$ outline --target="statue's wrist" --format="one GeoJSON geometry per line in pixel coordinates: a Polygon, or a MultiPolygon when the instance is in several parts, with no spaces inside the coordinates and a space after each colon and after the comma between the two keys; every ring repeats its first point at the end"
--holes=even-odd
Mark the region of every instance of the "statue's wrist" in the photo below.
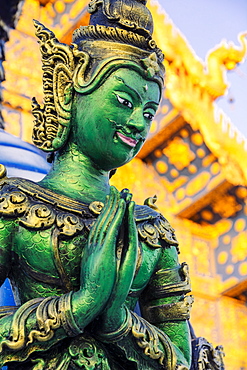
{"type": "Polygon", "coordinates": [[[102,313],[105,306],[105,300],[101,296],[93,298],[91,292],[85,289],[81,289],[72,293],[71,298],[71,312],[73,316],[75,322],[78,327],[82,330],[98,316],[102,313]]]}
{"type": "Polygon", "coordinates": [[[72,311],[72,300],[73,292],[69,292],[71,293],[65,294],[59,298],[58,306],[59,314],[60,312],[61,322],[63,327],[67,335],[72,337],[82,333],[83,329],[80,328],[77,324],[72,311]]]}
{"type": "Polygon", "coordinates": [[[97,336],[101,341],[106,342],[116,342],[120,340],[128,334],[131,329],[132,325],[132,320],[130,312],[127,308],[126,306],[125,306],[121,308],[119,315],[115,321],[113,317],[111,317],[111,320],[103,316],[102,318],[104,321],[100,327],[100,328],[97,333],[97,336]]]}

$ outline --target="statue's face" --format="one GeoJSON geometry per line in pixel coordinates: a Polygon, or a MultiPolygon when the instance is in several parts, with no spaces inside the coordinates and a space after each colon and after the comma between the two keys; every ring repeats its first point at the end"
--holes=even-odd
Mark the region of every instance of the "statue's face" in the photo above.
{"type": "Polygon", "coordinates": [[[98,168],[107,171],[121,166],[128,162],[138,153],[144,142],[148,134],[153,117],[158,107],[160,99],[160,90],[157,82],[145,80],[138,72],[124,68],[121,68],[111,74],[105,82],[96,90],[88,95],[83,95],[77,94],[74,102],[75,108],[75,113],[72,120],[72,139],[77,145],[80,151],[86,156],[91,159],[92,163],[98,168]]]}

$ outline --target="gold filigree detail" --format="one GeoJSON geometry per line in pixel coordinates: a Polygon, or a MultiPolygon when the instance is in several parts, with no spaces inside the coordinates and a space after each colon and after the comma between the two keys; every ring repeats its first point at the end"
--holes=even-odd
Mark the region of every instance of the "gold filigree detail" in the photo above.
{"type": "Polygon", "coordinates": [[[0,199],[0,213],[7,216],[18,216],[22,214],[26,211],[28,204],[28,200],[26,196],[21,192],[17,190],[15,190],[10,193],[6,192],[2,192],[0,199]]]}
{"type": "Polygon", "coordinates": [[[190,312],[194,301],[194,297],[190,295],[182,298],[177,302],[161,305],[151,306],[145,309],[145,316],[150,323],[156,324],[158,323],[176,320],[176,321],[187,320],[190,318],[190,312]]]}
{"type": "Polygon", "coordinates": [[[160,237],[170,245],[178,246],[178,242],[175,235],[175,231],[171,226],[167,220],[162,216],[161,217],[156,219],[154,224],[157,230],[159,231],[160,237]]]}
{"type": "Polygon", "coordinates": [[[82,26],[74,31],[73,36],[73,42],[77,42],[81,39],[100,40],[98,39],[123,43],[124,42],[131,44],[134,46],[142,48],[147,47],[148,43],[147,39],[143,36],[137,34],[133,32],[129,31],[116,27],[117,28],[102,26],[104,25],[91,25],[89,26],[82,26]]]}
{"type": "Polygon", "coordinates": [[[150,323],[133,312],[131,312],[132,320],[132,333],[139,347],[143,349],[145,355],[155,360],[158,360],[160,364],[165,364],[167,370],[174,370],[176,367],[177,358],[171,342],[169,338],[162,331],[157,328],[152,326],[150,323]],[[161,343],[163,350],[159,349],[159,343],[161,343]]]}
{"type": "Polygon", "coordinates": [[[200,337],[192,340],[193,356],[191,370],[195,370],[199,369],[202,370],[212,369],[217,370],[225,370],[224,361],[224,357],[225,355],[223,347],[221,345],[214,348],[212,344],[208,342],[205,338],[200,337]]]}
{"type": "Polygon", "coordinates": [[[139,233],[141,236],[147,243],[153,247],[159,248],[161,246],[159,243],[159,233],[157,229],[151,224],[147,221],[138,225],[138,229],[139,233]]]}
{"type": "Polygon", "coordinates": [[[100,348],[96,340],[91,337],[83,336],[78,337],[80,338],[75,338],[70,345],[68,350],[70,358],[72,362],[70,367],[76,369],[82,368],[86,370],[97,369],[110,369],[107,358],[106,358],[104,350],[100,348]]]}
{"type": "Polygon", "coordinates": [[[148,77],[151,78],[157,73],[159,73],[160,69],[160,67],[158,63],[157,62],[157,55],[154,53],[153,52],[150,56],[141,60],[143,64],[147,71],[148,77]]]}
{"type": "Polygon", "coordinates": [[[168,245],[173,245],[178,247],[178,243],[175,235],[174,230],[166,219],[161,215],[157,213],[155,218],[151,220],[149,219],[142,222],[137,222],[137,230],[141,237],[146,243],[155,248],[161,248],[160,239],[164,240],[168,245]]]}
{"type": "Polygon", "coordinates": [[[155,204],[157,201],[157,197],[155,194],[153,197],[149,197],[144,201],[144,205],[146,205],[153,209],[157,211],[158,209],[158,208],[155,204]]]}
{"type": "Polygon", "coordinates": [[[48,206],[43,203],[38,203],[40,204],[35,204],[28,208],[28,210],[25,215],[20,218],[20,224],[30,228],[47,228],[54,224],[56,216],[51,207],[48,206]]]}
{"type": "Polygon", "coordinates": [[[90,211],[91,211],[95,214],[97,215],[100,214],[104,206],[104,203],[103,203],[99,201],[92,201],[94,202],[90,203],[89,207],[90,211]]]}
{"type": "MultiPolygon", "coordinates": [[[[9,338],[0,343],[0,353],[2,350],[3,346],[5,346],[12,350],[20,350],[26,348],[29,354],[37,350],[37,342],[46,342],[53,338],[56,329],[63,327],[69,335],[75,336],[81,333],[81,331],[77,326],[71,314],[71,298],[72,292],[59,297],[37,298],[30,300],[22,305],[14,314],[10,331],[9,338]],[[36,325],[28,333],[27,330],[28,325],[27,324],[29,317],[36,315],[36,325]],[[34,346],[28,348],[27,346],[34,343],[36,342],[34,346]]],[[[25,351],[24,349],[23,358],[25,355],[25,351]]]]}
{"type": "Polygon", "coordinates": [[[152,26],[152,16],[150,12],[145,5],[146,1],[135,2],[132,0],[127,3],[121,0],[115,3],[108,0],[91,0],[89,4],[88,9],[89,13],[93,14],[97,11],[103,13],[104,17],[106,17],[108,21],[113,22],[122,26],[128,29],[132,29],[139,33],[144,35],[148,38],[152,37],[151,36],[152,26]],[[133,7],[135,10],[135,17],[133,17],[133,7]]]}
{"type": "MultiPolygon", "coordinates": [[[[25,179],[7,179],[2,184],[2,193],[0,193],[0,213],[10,217],[21,216],[19,220],[20,224],[28,228],[32,228],[41,229],[48,228],[55,224],[57,228],[59,235],[73,236],[80,232],[85,228],[88,232],[96,217],[102,211],[104,204],[101,202],[95,201],[88,205],[76,201],[67,197],[54,193],[48,189],[45,189],[36,184],[26,180],[25,179]],[[53,207],[56,202],[57,208],[53,207]]],[[[162,247],[160,240],[164,240],[168,246],[173,245],[178,247],[178,243],[174,234],[174,230],[169,223],[161,214],[146,206],[136,206],[135,211],[135,219],[139,236],[150,246],[154,248],[158,248],[162,247]]]]}
{"type": "Polygon", "coordinates": [[[56,222],[59,229],[61,235],[62,234],[68,236],[72,236],[76,234],[77,233],[82,231],[84,227],[84,225],[81,219],[80,218],[73,214],[67,214],[59,213],[56,218],[56,222]]]}
{"type": "Polygon", "coordinates": [[[39,39],[41,53],[42,57],[43,71],[44,107],[40,107],[35,98],[33,98],[32,105],[32,112],[35,118],[33,133],[33,141],[37,147],[45,151],[52,151],[56,150],[64,144],[69,132],[70,113],[72,101],[72,82],[73,72],[75,68],[75,59],[80,60],[80,63],[87,62],[86,54],[78,51],[76,44],[72,47],[61,43],[56,39],[55,34],[37,21],[33,21],[36,28],[36,35],[39,39]]]}
{"type": "MultiPolygon", "coordinates": [[[[81,215],[86,213],[87,206],[82,204],[78,205],[74,200],[70,205],[71,207],[66,207],[67,199],[61,196],[61,209],[57,208],[54,208],[54,202],[59,203],[59,196],[54,193],[54,198],[48,189],[46,194],[46,190],[34,183],[19,179],[7,179],[3,182],[0,197],[0,214],[10,217],[17,217],[21,216],[19,219],[20,224],[28,228],[44,229],[50,227],[55,224],[59,235],[72,236],[82,231],[85,226],[82,218],[72,213],[67,212],[75,205],[75,212],[81,215]],[[33,195],[37,199],[33,200],[33,195]]],[[[88,218],[92,217],[92,216],[88,209],[88,218]]]]}
{"type": "Polygon", "coordinates": [[[36,298],[29,301],[25,303],[18,309],[14,315],[12,323],[10,338],[2,342],[0,346],[0,351],[4,345],[13,350],[20,350],[27,344],[33,343],[34,339],[42,341],[50,340],[53,337],[54,333],[53,329],[59,328],[60,323],[54,315],[54,311],[55,307],[54,303],[54,297],[50,297],[45,299],[41,298],[36,298]],[[40,320],[39,321],[39,330],[32,330],[28,336],[25,329],[26,325],[26,322],[29,316],[38,309],[39,308],[38,316],[40,320]],[[50,311],[46,318],[51,318],[45,323],[41,318],[41,311],[43,311],[45,307],[48,302],[51,302],[50,311]]]}
{"type": "Polygon", "coordinates": [[[7,172],[6,167],[2,164],[0,164],[0,179],[4,179],[2,178],[6,177],[7,172]]]}

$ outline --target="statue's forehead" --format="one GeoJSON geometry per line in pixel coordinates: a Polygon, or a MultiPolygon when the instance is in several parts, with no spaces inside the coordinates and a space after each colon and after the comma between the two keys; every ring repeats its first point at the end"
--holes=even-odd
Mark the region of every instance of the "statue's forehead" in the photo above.
{"type": "Polygon", "coordinates": [[[139,72],[124,68],[121,68],[116,71],[114,71],[110,77],[109,85],[114,88],[116,87],[124,87],[125,90],[136,93],[141,96],[142,99],[149,100],[159,103],[160,97],[160,90],[159,86],[156,81],[145,79],[139,72]]]}

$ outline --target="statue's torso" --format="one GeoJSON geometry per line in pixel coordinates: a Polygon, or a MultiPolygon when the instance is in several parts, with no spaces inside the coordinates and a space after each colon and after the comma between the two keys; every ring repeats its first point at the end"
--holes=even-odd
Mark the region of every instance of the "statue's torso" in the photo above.
{"type": "MultiPolygon", "coordinates": [[[[10,220],[12,225],[10,250],[11,256],[11,268],[9,272],[9,276],[19,296],[21,303],[36,297],[43,297],[51,295],[60,295],[66,292],[79,290],[80,284],[80,277],[83,272],[83,265],[81,271],[81,260],[90,230],[103,206],[101,202],[93,202],[89,204],[85,204],[53,192],[27,180],[19,179],[3,179],[0,184],[1,191],[0,214],[4,218],[10,220]]],[[[165,240],[164,245],[173,245],[177,243],[172,229],[167,221],[158,213],[147,206],[136,206],[135,216],[139,240],[137,269],[129,296],[136,299],[149,281],[162,252],[161,239],[165,240]]],[[[116,252],[120,260],[125,230],[121,228],[116,252]]]]}
{"type": "MultiPolygon", "coordinates": [[[[83,274],[83,267],[81,261],[85,248],[90,230],[104,205],[96,201],[88,205],[54,193],[26,180],[16,179],[3,179],[0,183],[0,215],[3,221],[7,221],[6,236],[9,240],[8,251],[10,266],[8,274],[19,300],[18,304],[40,297],[59,296],[67,292],[79,290],[81,274],[83,274]]],[[[136,206],[135,217],[139,240],[138,253],[138,258],[135,275],[126,303],[129,309],[133,310],[141,293],[152,277],[164,249],[177,243],[172,229],[166,220],[159,214],[147,206],[136,206]],[[161,240],[165,240],[164,245],[161,244],[161,240]]],[[[125,368],[120,364],[116,364],[114,358],[107,347],[93,338],[90,328],[86,328],[85,334],[76,338],[66,339],[43,355],[39,355],[41,362],[45,361],[44,369],[55,369],[63,363],[66,370],[85,368],[85,363],[89,364],[87,369],[121,370],[125,368]],[[75,358],[73,352],[73,348],[77,348],[75,358]],[[88,358],[86,352],[91,353],[88,358]]],[[[122,226],[119,236],[116,253],[120,262],[125,230],[122,226]]],[[[23,365],[18,363],[10,365],[17,369],[33,369],[33,365],[28,362],[23,365]]]]}

